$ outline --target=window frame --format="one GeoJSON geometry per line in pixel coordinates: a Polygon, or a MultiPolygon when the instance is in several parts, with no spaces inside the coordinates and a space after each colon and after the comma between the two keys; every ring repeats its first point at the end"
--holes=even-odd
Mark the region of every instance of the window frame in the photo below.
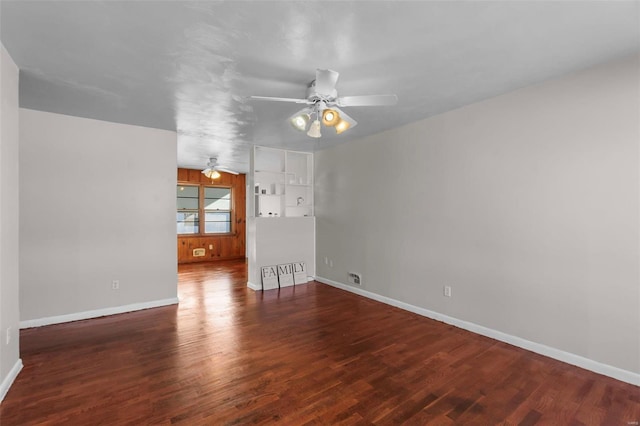
{"type": "MultiPolygon", "coordinates": [[[[177,205],[178,197],[176,194],[176,213],[195,213],[198,217],[198,233],[178,233],[177,226],[177,219],[176,222],[176,232],[178,236],[196,236],[200,234],[201,228],[201,202],[200,189],[198,184],[182,184],[178,183],[175,188],[182,187],[193,187],[197,188],[197,195],[198,193],[197,201],[198,209],[179,209],[177,205]]],[[[195,198],[193,197],[187,197],[190,198],[195,198]]]]}
{"type": "MultiPolygon", "coordinates": [[[[205,237],[228,236],[232,236],[236,235],[235,218],[234,188],[230,185],[213,184],[205,183],[183,182],[177,182],[176,187],[185,186],[198,187],[198,233],[189,233],[185,234],[177,233],[177,228],[176,231],[177,237],[189,238],[190,237],[205,237]],[[205,188],[221,188],[229,190],[230,197],[229,210],[209,210],[205,209],[205,188]],[[205,213],[208,212],[229,212],[230,223],[229,228],[229,232],[223,233],[209,233],[205,232],[205,213]]],[[[182,211],[176,208],[177,213],[182,211]]],[[[189,211],[196,211],[194,210],[186,210],[189,211]]]]}
{"type": "Polygon", "coordinates": [[[231,186],[210,184],[201,184],[200,193],[201,209],[202,213],[200,225],[201,223],[202,236],[229,235],[234,233],[234,229],[233,225],[234,221],[233,196],[233,189],[231,186]],[[206,195],[206,188],[220,188],[229,190],[229,210],[216,210],[206,209],[205,203],[206,195]],[[206,212],[214,212],[229,213],[229,232],[220,232],[206,233],[206,212]]]}

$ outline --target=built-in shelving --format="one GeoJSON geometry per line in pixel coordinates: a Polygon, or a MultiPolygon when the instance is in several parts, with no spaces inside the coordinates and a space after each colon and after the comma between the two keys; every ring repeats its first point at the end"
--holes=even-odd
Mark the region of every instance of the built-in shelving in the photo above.
{"type": "Polygon", "coordinates": [[[258,146],[254,146],[252,162],[253,192],[254,196],[252,213],[256,217],[296,217],[313,216],[313,153],[290,151],[258,146]]]}

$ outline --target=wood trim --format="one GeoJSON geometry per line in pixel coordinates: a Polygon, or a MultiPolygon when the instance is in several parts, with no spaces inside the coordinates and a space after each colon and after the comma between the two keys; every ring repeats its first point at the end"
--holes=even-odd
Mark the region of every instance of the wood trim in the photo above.
{"type": "Polygon", "coordinates": [[[190,238],[199,237],[203,238],[212,237],[227,237],[231,238],[239,236],[238,235],[238,233],[233,232],[235,233],[215,234],[180,234],[176,237],[179,239],[184,238],[190,238]]]}

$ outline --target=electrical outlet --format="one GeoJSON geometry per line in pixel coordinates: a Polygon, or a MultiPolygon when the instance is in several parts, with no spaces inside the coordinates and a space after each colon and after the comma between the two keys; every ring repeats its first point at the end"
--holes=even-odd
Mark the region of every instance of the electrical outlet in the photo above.
{"type": "Polygon", "coordinates": [[[329,267],[332,268],[333,268],[334,264],[333,265],[333,260],[329,260],[329,267]]]}
{"type": "Polygon", "coordinates": [[[113,280],[112,283],[112,290],[118,290],[119,288],[119,280],[113,280]]]}
{"type": "Polygon", "coordinates": [[[328,256],[327,258],[325,255],[324,260],[325,265],[328,265],[329,263],[329,261],[328,256]]]}
{"type": "Polygon", "coordinates": [[[6,330],[6,344],[8,345],[10,343],[11,339],[11,327],[8,327],[6,330]]]}
{"type": "Polygon", "coordinates": [[[452,297],[452,290],[451,286],[444,286],[443,291],[444,296],[447,297],[452,297]]]}

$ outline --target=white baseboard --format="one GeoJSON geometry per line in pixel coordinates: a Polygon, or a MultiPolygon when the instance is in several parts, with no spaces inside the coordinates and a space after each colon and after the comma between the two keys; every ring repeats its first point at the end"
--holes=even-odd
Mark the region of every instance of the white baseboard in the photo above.
{"type": "Polygon", "coordinates": [[[22,329],[49,325],[74,321],[82,320],[123,313],[158,307],[170,305],[179,303],[179,298],[175,298],[165,299],[107,308],[49,317],[22,321],[20,323],[20,328],[22,329]]]}
{"type": "Polygon", "coordinates": [[[16,378],[23,367],[22,360],[18,359],[12,368],[4,379],[0,384],[0,402],[3,400],[10,388],[16,378]]]}
{"type": "Polygon", "coordinates": [[[473,323],[445,315],[384,296],[345,284],[321,277],[316,277],[316,281],[347,291],[396,307],[445,323],[525,349],[545,356],[631,384],[640,386],[640,374],[605,364],[574,354],[492,329],[473,323]]]}

